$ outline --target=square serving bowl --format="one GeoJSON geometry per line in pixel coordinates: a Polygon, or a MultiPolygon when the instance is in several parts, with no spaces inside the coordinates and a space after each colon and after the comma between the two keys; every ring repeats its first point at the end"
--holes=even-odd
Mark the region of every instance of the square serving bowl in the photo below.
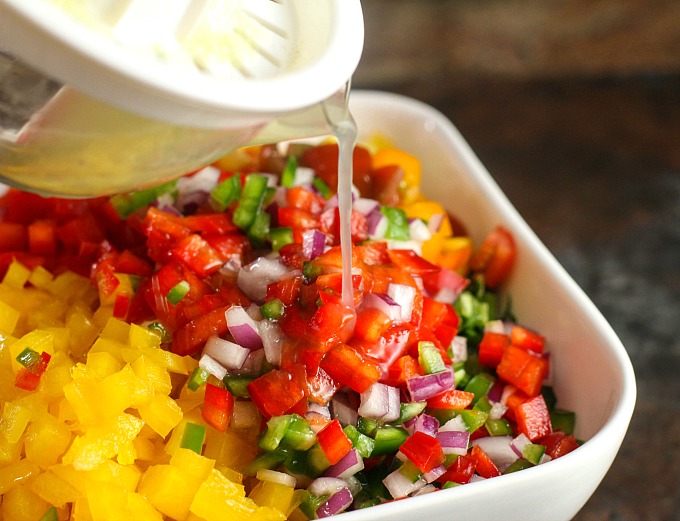
{"type": "Polygon", "coordinates": [[[350,107],[362,139],[378,134],[420,159],[423,167],[422,190],[427,197],[440,202],[465,225],[477,245],[495,225],[502,224],[514,234],[518,249],[517,262],[504,290],[512,297],[513,309],[520,322],[544,334],[551,356],[551,378],[560,407],[576,411],[576,438],[586,441],[578,449],[556,460],[519,472],[340,515],[344,521],[449,519],[459,521],[501,520],[510,521],[558,521],[572,519],[598,487],[618,452],[633,413],[636,395],[635,375],[627,352],[610,326],[594,305],[549,252],[510,203],[452,123],[432,107],[410,98],[382,92],[356,91],[351,94],[350,107]]]}

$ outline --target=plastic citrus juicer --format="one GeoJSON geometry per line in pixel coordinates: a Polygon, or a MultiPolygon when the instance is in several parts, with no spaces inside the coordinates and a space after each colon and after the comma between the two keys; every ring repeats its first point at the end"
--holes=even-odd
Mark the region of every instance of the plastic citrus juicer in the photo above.
{"type": "Polygon", "coordinates": [[[0,182],[44,194],[78,197],[108,194],[151,186],[197,169],[240,146],[326,134],[329,130],[325,116],[328,108],[344,104],[347,83],[358,64],[363,45],[363,19],[359,0],[0,0],[0,182]]]}

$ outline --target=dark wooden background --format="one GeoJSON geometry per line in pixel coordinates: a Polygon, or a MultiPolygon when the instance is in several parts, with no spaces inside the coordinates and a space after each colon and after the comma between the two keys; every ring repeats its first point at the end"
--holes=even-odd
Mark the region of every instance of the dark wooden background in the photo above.
{"type": "Polygon", "coordinates": [[[638,377],[638,404],[622,450],[599,489],[575,519],[579,521],[655,521],[680,520],[680,1],[670,0],[362,0],[367,36],[363,58],[354,78],[354,86],[400,92],[434,105],[453,121],[525,219],[606,316],[628,349],[638,377]]]}

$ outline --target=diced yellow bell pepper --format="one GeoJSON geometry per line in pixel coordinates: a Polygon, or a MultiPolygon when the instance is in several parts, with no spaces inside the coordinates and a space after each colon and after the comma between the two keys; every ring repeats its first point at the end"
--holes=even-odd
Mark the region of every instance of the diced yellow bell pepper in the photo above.
{"type": "Polygon", "coordinates": [[[93,521],[130,521],[129,513],[127,507],[127,492],[120,487],[112,483],[96,481],[88,481],[86,485],[86,495],[91,515],[93,521]]]}
{"type": "Polygon", "coordinates": [[[253,514],[249,521],[283,521],[287,518],[283,513],[276,509],[269,507],[264,506],[258,508],[253,514]]]}
{"type": "Polygon", "coordinates": [[[142,461],[149,462],[153,461],[156,457],[155,445],[151,440],[139,436],[133,440],[133,444],[137,455],[137,459],[142,461]]]}
{"type": "Polygon", "coordinates": [[[136,490],[141,477],[141,472],[135,465],[122,465],[110,460],[105,460],[102,464],[91,470],[87,471],[87,479],[105,482],[112,483],[120,487],[125,491],[132,492],[136,490]]]}
{"type": "Polygon", "coordinates": [[[31,271],[25,266],[15,259],[10,264],[1,283],[16,289],[22,289],[31,275],[31,271]]]}
{"type": "Polygon", "coordinates": [[[84,357],[87,352],[95,341],[100,330],[90,317],[82,313],[72,313],[67,322],[70,334],[69,338],[71,353],[76,359],[80,359],[84,357]]]}
{"type": "Polygon", "coordinates": [[[9,521],[35,521],[39,519],[51,505],[39,497],[25,486],[21,485],[17,485],[10,490],[3,494],[0,509],[0,518],[9,521]]]}
{"type": "Polygon", "coordinates": [[[112,339],[101,336],[99,336],[92,345],[89,352],[91,353],[102,352],[107,352],[114,356],[121,364],[122,366],[126,361],[123,356],[123,351],[127,348],[126,344],[120,342],[112,339]]]}
{"type": "Polygon", "coordinates": [[[181,356],[166,350],[159,348],[146,348],[142,347],[138,349],[140,354],[147,356],[162,367],[166,368],[169,372],[178,374],[187,375],[197,364],[195,360],[189,356],[181,356]]]}
{"type": "Polygon", "coordinates": [[[72,302],[79,300],[84,301],[89,304],[95,302],[97,295],[97,291],[92,285],[89,279],[70,271],[66,271],[56,276],[47,288],[50,293],[62,299],[72,302]]]}
{"type": "Polygon", "coordinates": [[[42,266],[37,266],[39,267],[34,268],[29,277],[28,282],[37,288],[46,289],[51,282],[52,282],[54,278],[51,272],[46,269],[42,266]]]}
{"type": "Polygon", "coordinates": [[[0,331],[1,331],[7,334],[12,334],[14,331],[21,316],[21,313],[13,307],[9,305],[2,301],[0,301],[0,331]]]}
{"type": "Polygon", "coordinates": [[[120,448],[116,457],[117,463],[121,465],[133,465],[137,459],[137,454],[135,446],[133,441],[126,441],[120,448]]]}
{"type": "Polygon", "coordinates": [[[18,443],[26,428],[31,418],[32,411],[22,402],[17,400],[10,402],[4,402],[2,415],[0,418],[0,436],[4,437],[9,443],[18,443]]]}
{"type": "Polygon", "coordinates": [[[138,493],[129,492],[127,495],[127,507],[129,514],[129,519],[136,521],[162,521],[163,517],[161,513],[153,507],[149,501],[145,497],[138,493]]]}
{"type": "Polygon", "coordinates": [[[71,330],[67,327],[62,327],[53,326],[49,327],[45,327],[44,329],[53,335],[53,342],[55,353],[57,352],[70,353],[71,344],[71,330]]]}
{"type": "Polygon", "coordinates": [[[257,453],[257,440],[247,438],[229,430],[223,433],[221,433],[213,429],[208,429],[203,454],[207,457],[216,460],[217,464],[222,465],[240,471],[254,459],[257,453]]]}
{"type": "Polygon", "coordinates": [[[295,488],[271,481],[260,481],[252,490],[248,496],[260,506],[266,506],[277,510],[282,513],[287,514],[296,508],[297,504],[293,505],[293,500],[295,488]]]}
{"type": "Polygon", "coordinates": [[[139,379],[146,382],[151,385],[156,392],[167,395],[172,391],[172,383],[170,375],[167,370],[162,367],[145,355],[141,355],[131,364],[132,368],[139,379]]]}
{"type": "Polygon", "coordinates": [[[27,459],[34,462],[44,468],[54,464],[65,452],[72,439],[71,430],[65,423],[59,421],[48,412],[47,414],[42,414],[28,425],[24,439],[24,448],[27,459]]]}
{"type": "Polygon", "coordinates": [[[172,465],[156,465],[148,468],[142,477],[139,486],[139,493],[146,497],[149,502],[157,509],[164,514],[175,520],[184,520],[188,514],[192,499],[202,482],[193,479],[180,468],[172,465]]]}
{"type": "Polygon", "coordinates": [[[373,165],[374,169],[392,165],[398,165],[404,171],[404,176],[400,184],[401,200],[401,204],[409,204],[418,199],[422,172],[420,161],[414,156],[402,150],[394,148],[383,148],[377,152],[373,157],[373,165]]]}
{"type": "Polygon", "coordinates": [[[6,467],[19,462],[22,454],[22,443],[10,443],[4,436],[0,436],[0,468],[6,467]]]}
{"type": "Polygon", "coordinates": [[[208,521],[219,521],[225,519],[249,519],[257,509],[257,505],[250,499],[243,496],[243,487],[232,482],[217,470],[213,469],[208,479],[203,482],[196,493],[191,503],[190,510],[193,514],[203,518],[208,521]]]}
{"type": "Polygon", "coordinates": [[[174,427],[182,420],[183,416],[182,411],[173,399],[165,395],[155,394],[148,404],[138,406],[138,408],[141,418],[155,431],[162,437],[167,436],[174,427]]]}
{"type": "Polygon", "coordinates": [[[192,450],[184,448],[178,448],[173,454],[170,460],[170,464],[180,469],[192,478],[192,480],[203,481],[208,478],[214,467],[215,461],[198,454],[192,450]]]}
{"type": "Polygon", "coordinates": [[[115,340],[121,344],[128,345],[130,332],[130,325],[124,321],[117,318],[111,317],[106,323],[100,334],[100,337],[115,340]]]}
{"type": "Polygon", "coordinates": [[[121,414],[112,425],[105,425],[89,428],[85,434],[75,438],[62,460],[65,463],[71,463],[76,470],[90,470],[96,467],[105,460],[115,457],[120,449],[125,443],[134,439],[142,429],[144,422],[138,418],[129,414],[121,414]]]}
{"type": "Polygon", "coordinates": [[[40,473],[27,482],[27,487],[37,495],[50,504],[60,508],[64,507],[68,503],[72,502],[82,495],[77,489],[51,471],[48,471],[40,473]]]}
{"type": "Polygon", "coordinates": [[[3,495],[13,487],[27,480],[31,477],[35,476],[40,472],[40,468],[35,463],[31,462],[24,458],[17,462],[6,467],[0,469],[0,495],[3,495]]]}
{"type": "Polygon", "coordinates": [[[142,348],[158,348],[161,344],[161,339],[158,334],[148,328],[140,326],[136,324],[131,324],[129,330],[129,337],[128,342],[130,346],[142,348]]]}
{"type": "Polygon", "coordinates": [[[89,505],[86,497],[81,497],[76,500],[71,510],[71,517],[70,521],[93,521],[92,515],[90,511],[89,505]]]}
{"type": "Polygon", "coordinates": [[[106,351],[101,351],[99,352],[92,352],[88,353],[86,358],[87,360],[86,365],[89,375],[97,380],[101,380],[121,370],[122,365],[112,354],[106,351]]]}
{"type": "Polygon", "coordinates": [[[76,415],[80,423],[84,425],[95,425],[101,416],[99,413],[99,408],[102,398],[98,391],[98,382],[90,378],[82,377],[84,378],[76,378],[64,387],[64,392],[65,396],[76,415]]]}

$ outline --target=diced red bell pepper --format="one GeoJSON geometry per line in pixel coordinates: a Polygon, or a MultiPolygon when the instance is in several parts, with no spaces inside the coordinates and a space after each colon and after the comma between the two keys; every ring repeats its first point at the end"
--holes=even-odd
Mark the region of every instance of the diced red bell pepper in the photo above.
{"type": "Polygon", "coordinates": [[[297,276],[270,283],[267,287],[267,292],[266,301],[277,299],[277,298],[282,301],[284,305],[289,306],[295,303],[299,296],[302,283],[302,276],[297,276]]]}
{"type": "Polygon", "coordinates": [[[327,424],[322,430],[317,433],[317,440],[329,463],[333,465],[339,462],[343,457],[349,453],[353,446],[351,441],[344,432],[340,423],[337,418],[327,424]]]}
{"type": "Polygon", "coordinates": [[[131,298],[129,294],[121,293],[115,296],[113,311],[113,315],[115,318],[124,319],[127,315],[131,302],[131,298]]]}
{"type": "Polygon", "coordinates": [[[27,249],[28,235],[26,226],[22,224],[2,221],[0,224],[0,251],[21,251],[27,249]]]}
{"type": "Polygon", "coordinates": [[[422,371],[418,362],[416,359],[409,355],[404,355],[397,359],[389,368],[386,383],[389,385],[396,387],[400,387],[406,385],[407,380],[415,376],[422,375],[422,371]]]}
{"type": "Polygon", "coordinates": [[[553,459],[558,458],[578,448],[579,444],[573,435],[567,435],[560,431],[556,431],[543,437],[536,441],[536,443],[546,446],[546,454],[553,459]]]}
{"type": "Polygon", "coordinates": [[[242,261],[243,257],[251,248],[250,243],[247,237],[241,233],[226,233],[224,234],[208,234],[202,235],[203,239],[210,245],[224,262],[232,260],[242,261]]]}
{"type": "Polygon", "coordinates": [[[18,370],[15,376],[15,386],[28,391],[33,391],[37,389],[40,382],[41,377],[45,371],[51,359],[51,355],[46,352],[42,352],[37,362],[30,367],[23,367],[18,370]]]}
{"type": "Polygon", "coordinates": [[[325,205],[325,201],[323,197],[302,186],[296,186],[289,188],[286,192],[286,201],[289,206],[315,214],[321,213],[325,205]]]}
{"type": "Polygon", "coordinates": [[[498,468],[485,451],[480,446],[476,445],[471,448],[470,454],[476,461],[476,471],[482,478],[490,478],[500,476],[501,474],[498,468]]]}
{"type": "Polygon", "coordinates": [[[538,355],[511,344],[504,349],[501,359],[497,367],[498,376],[505,381],[513,385],[530,396],[534,396],[539,393],[543,382],[548,373],[549,366],[548,360],[538,355]]]}
{"type": "Polygon", "coordinates": [[[80,252],[83,243],[89,243],[98,244],[106,239],[106,235],[103,229],[92,214],[88,212],[78,217],[76,217],[57,227],[56,232],[60,240],[66,248],[73,252],[80,252]]]}
{"type": "Polygon", "coordinates": [[[486,331],[483,336],[478,347],[479,349],[479,363],[486,366],[495,368],[499,363],[505,349],[509,344],[509,339],[508,335],[491,331],[486,331]]]}
{"type": "Polygon", "coordinates": [[[286,413],[298,404],[306,395],[306,379],[301,368],[289,371],[281,369],[273,369],[249,383],[247,389],[252,400],[265,417],[279,416],[286,413]]]}
{"type": "MultiPolygon", "coordinates": [[[[334,245],[340,245],[340,215],[339,208],[335,207],[327,210],[320,215],[319,222],[320,230],[324,233],[331,236],[334,245]]],[[[353,210],[350,215],[350,234],[352,243],[357,243],[365,241],[368,237],[368,223],[366,217],[358,211],[353,210]]]]}
{"type": "Polygon", "coordinates": [[[426,260],[416,253],[415,251],[406,249],[391,249],[387,251],[389,257],[394,264],[402,270],[409,274],[422,276],[438,272],[440,268],[426,260]]]}
{"type": "Polygon", "coordinates": [[[448,347],[453,339],[457,334],[460,323],[460,319],[451,304],[437,301],[427,296],[422,296],[422,308],[421,327],[425,327],[432,331],[442,345],[448,347]]]}
{"type": "Polygon", "coordinates": [[[387,252],[388,250],[386,241],[370,241],[369,243],[361,245],[357,245],[355,249],[357,257],[364,263],[370,266],[375,265],[385,265],[391,262],[387,252]]]}
{"type": "Polygon", "coordinates": [[[549,412],[543,396],[540,394],[524,402],[515,409],[516,420],[519,431],[523,433],[533,442],[551,433],[552,427],[549,412]]]}
{"type": "Polygon", "coordinates": [[[225,432],[230,422],[233,411],[234,401],[233,397],[228,390],[210,383],[206,383],[204,401],[201,413],[203,419],[218,431],[225,432]]]}
{"type": "MultiPolygon", "coordinates": [[[[338,165],[339,149],[337,144],[333,143],[329,143],[309,148],[302,154],[301,161],[301,165],[314,169],[316,173],[333,191],[337,191],[338,177],[338,165]]],[[[360,180],[370,178],[372,167],[372,157],[369,151],[365,148],[360,146],[355,146],[353,153],[353,178],[359,187],[360,180]]]]}
{"type": "Polygon", "coordinates": [[[345,342],[352,336],[352,326],[356,317],[354,309],[346,306],[341,302],[340,298],[327,292],[321,292],[320,296],[322,299],[323,303],[313,314],[308,324],[308,335],[315,341],[330,348],[338,343],[345,342]]]}
{"type": "MultiPolygon", "coordinates": [[[[32,253],[53,255],[57,252],[58,248],[56,230],[54,222],[49,220],[38,220],[28,225],[28,245],[29,249],[32,253]]],[[[0,231],[0,236],[3,234],[0,231]]]]}
{"type": "Polygon", "coordinates": [[[420,431],[416,431],[410,436],[406,440],[401,446],[399,450],[423,472],[428,472],[443,463],[444,457],[440,442],[434,437],[420,431]]]}
{"type": "Polygon", "coordinates": [[[513,236],[508,230],[501,226],[497,226],[494,230],[491,231],[475,254],[471,257],[470,266],[472,270],[483,275],[485,284],[490,288],[494,288],[504,280],[510,272],[514,264],[517,252],[513,236]]]}
{"type": "Polygon", "coordinates": [[[144,277],[152,276],[154,270],[150,262],[136,255],[126,248],[117,256],[114,263],[115,265],[116,272],[120,273],[138,275],[144,277]]]}
{"type": "Polygon", "coordinates": [[[392,324],[392,319],[380,310],[376,308],[367,308],[362,310],[357,314],[354,332],[354,337],[366,341],[376,343],[392,324]]]}
{"type": "Polygon", "coordinates": [[[467,408],[472,402],[475,394],[458,389],[449,389],[427,400],[428,407],[440,409],[448,409],[459,410],[467,408]]]}
{"type": "Polygon", "coordinates": [[[545,341],[544,337],[533,331],[518,325],[513,325],[510,332],[510,339],[511,343],[522,348],[539,354],[543,353],[545,341]]]}
{"type": "Polygon", "coordinates": [[[198,352],[208,339],[214,335],[220,336],[225,334],[228,330],[226,318],[226,310],[231,306],[226,306],[217,308],[204,315],[200,316],[184,325],[173,334],[172,347],[172,352],[181,355],[192,355],[198,352]]]}
{"type": "Polygon", "coordinates": [[[468,483],[472,477],[476,469],[477,461],[475,458],[469,455],[461,455],[449,466],[446,472],[437,479],[437,482],[444,484],[448,481],[450,481],[461,484],[468,483]]]}
{"type": "Polygon", "coordinates": [[[195,214],[182,218],[181,223],[188,228],[191,232],[203,234],[218,235],[234,232],[238,229],[227,213],[213,213],[211,214],[195,214]]]}
{"type": "Polygon", "coordinates": [[[360,354],[357,350],[345,344],[339,344],[328,352],[321,361],[321,367],[336,381],[341,385],[345,385],[360,393],[366,391],[373,383],[377,382],[381,375],[380,369],[378,365],[360,354]]]}
{"type": "Polygon", "coordinates": [[[302,244],[299,242],[295,242],[282,246],[279,250],[279,259],[282,264],[301,270],[303,267],[305,262],[309,260],[303,251],[302,244]]]}
{"type": "Polygon", "coordinates": [[[387,373],[396,360],[405,355],[410,345],[418,345],[415,340],[416,334],[413,328],[408,324],[395,324],[388,328],[380,337],[376,342],[363,341],[353,338],[349,343],[354,347],[358,348],[367,356],[379,363],[383,374],[387,373]]]}
{"type": "Polygon", "coordinates": [[[214,249],[202,238],[196,234],[192,234],[179,241],[171,251],[171,255],[179,259],[183,262],[195,273],[201,278],[205,278],[216,271],[223,265],[223,261],[214,249]]]}
{"type": "Polygon", "coordinates": [[[290,227],[293,231],[295,242],[302,242],[302,233],[307,230],[316,229],[320,227],[319,218],[310,212],[292,207],[280,207],[277,212],[279,227],[290,227]]]}

